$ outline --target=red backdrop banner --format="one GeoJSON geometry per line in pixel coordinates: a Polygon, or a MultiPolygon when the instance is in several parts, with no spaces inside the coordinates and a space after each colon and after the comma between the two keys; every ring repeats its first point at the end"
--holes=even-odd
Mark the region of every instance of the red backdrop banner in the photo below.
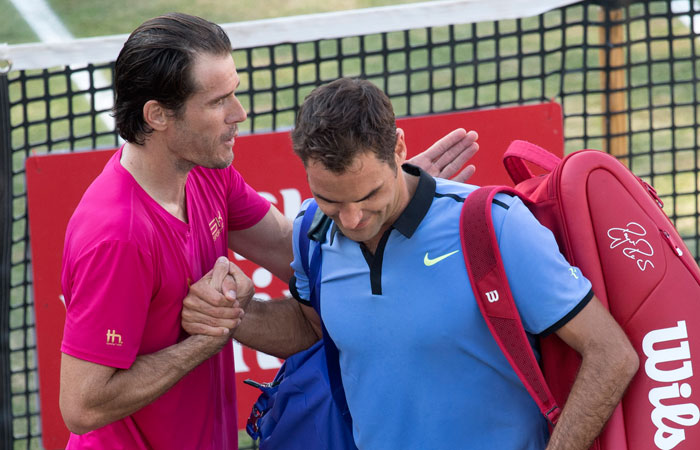
{"type": "MultiPolygon", "coordinates": [[[[57,154],[29,157],[26,164],[28,205],[29,210],[37,341],[41,415],[43,442],[45,449],[64,449],[68,435],[58,407],[60,360],[60,349],[65,313],[60,284],[61,259],[66,226],[85,189],[99,173],[114,149],[88,152],[57,154]]],[[[511,184],[501,162],[502,154],[513,139],[528,140],[550,150],[560,157],[563,153],[562,119],[560,106],[554,102],[545,104],[400,119],[397,125],[404,129],[410,157],[427,148],[439,137],[456,128],[478,131],[480,150],[471,162],[477,166],[477,172],[469,182],[475,184],[511,184]]],[[[310,196],[303,167],[292,151],[288,132],[241,136],[236,140],[234,164],[248,182],[289,218],[295,218],[303,199],[310,196]]],[[[243,379],[250,378],[260,381],[270,381],[281,364],[279,359],[235,344],[239,419],[239,428],[243,429],[251,407],[260,392],[244,383],[243,379]]],[[[232,257],[254,282],[259,296],[278,297],[288,293],[288,287],[265,270],[231,253],[232,257]]]]}

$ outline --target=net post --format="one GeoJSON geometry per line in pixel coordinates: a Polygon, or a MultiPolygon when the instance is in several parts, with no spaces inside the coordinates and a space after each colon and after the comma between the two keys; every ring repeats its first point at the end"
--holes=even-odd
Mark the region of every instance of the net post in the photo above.
{"type": "Polygon", "coordinates": [[[0,369],[0,448],[13,448],[11,375],[10,356],[10,329],[9,325],[11,280],[12,217],[12,151],[9,86],[8,71],[0,71],[0,369]]]}
{"type": "Polygon", "coordinates": [[[601,5],[600,13],[602,25],[600,29],[600,39],[603,45],[600,52],[600,65],[603,71],[601,79],[603,93],[602,106],[604,117],[604,150],[617,158],[625,165],[629,167],[628,125],[627,102],[627,64],[624,46],[626,41],[624,19],[625,15],[623,6],[614,2],[606,2],[601,5]]]}

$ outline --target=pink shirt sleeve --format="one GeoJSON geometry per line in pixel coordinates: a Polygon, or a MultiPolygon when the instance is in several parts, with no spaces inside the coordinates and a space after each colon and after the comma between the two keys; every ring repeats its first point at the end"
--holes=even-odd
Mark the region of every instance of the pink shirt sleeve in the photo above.
{"type": "Polygon", "coordinates": [[[100,243],[76,259],[70,268],[68,279],[63,281],[70,284],[70,298],[66,300],[67,312],[61,351],[72,356],[100,364],[123,369],[129,368],[137,356],[153,292],[153,265],[150,257],[139,250],[134,242],[113,240],[100,243]]]}
{"type": "Polygon", "coordinates": [[[231,166],[230,169],[230,188],[227,199],[228,205],[228,226],[229,230],[240,230],[248,228],[258,223],[270,209],[270,202],[261,196],[251,187],[245,182],[241,174],[231,166]]]}

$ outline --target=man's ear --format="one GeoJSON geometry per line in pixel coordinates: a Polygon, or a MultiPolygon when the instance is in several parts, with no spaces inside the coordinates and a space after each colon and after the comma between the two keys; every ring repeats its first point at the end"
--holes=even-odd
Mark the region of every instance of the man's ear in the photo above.
{"type": "Polygon", "coordinates": [[[170,116],[167,111],[160,103],[155,100],[149,100],[144,104],[143,113],[144,120],[152,130],[161,131],[167,128],[167,126],[170,116]]]}
{"type": "Polygon", "coordinates": [[[396,128],[396,137],[395,156],[398,168],[405,162],[407,155],[407,149],[405,141],[404,130],[400,128],[396,128]]]}

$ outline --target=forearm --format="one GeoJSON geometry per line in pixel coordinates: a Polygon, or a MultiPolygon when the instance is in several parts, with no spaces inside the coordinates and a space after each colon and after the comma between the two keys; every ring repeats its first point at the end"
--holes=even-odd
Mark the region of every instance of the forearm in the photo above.
{"type": "Polygon", "coordinates": [[[289,298],[271,300],[267,301],[252,299],[242,306],[245,314],[240,324],[234,331],[234,339],[249,347],[280,358],[285,358],[312,345],[321,337],[320,325],[312,323],[302,310],[301,306],[294,298],[289,298]]]}
{"type": "Polygon", "coordinates": [[[610,416],[621,399],[628,384],[636,372],[638,365],[636,354],[628,352],[619,355],[615,358],[605,357],[605,349],[599,349],[600,352],[592,351],[590,356],[584,358],[575,382],[559,420],[554,429],[547,450],[561,449],[572,450],[580,449],[585,450],[589,448],[595,438],[599,435],[610,416]]]}
{"type": "Polygon", "coordinates": [[[220,350],[229,338],[225,337],[191,336],[183,341],[155,353],[138,356],[130,369],[117,369],[107,378],[89,376],[90,368],[111,369],[78,360],[72,360],[72,364],[66,364],[65,372],[62,364],[62,379],[61,399],[61,409],[65,420],[72,432],[83,433],[96,429],[123,418],[137,411],[154,401],[168,390],[193,369],[220,350]]]}

